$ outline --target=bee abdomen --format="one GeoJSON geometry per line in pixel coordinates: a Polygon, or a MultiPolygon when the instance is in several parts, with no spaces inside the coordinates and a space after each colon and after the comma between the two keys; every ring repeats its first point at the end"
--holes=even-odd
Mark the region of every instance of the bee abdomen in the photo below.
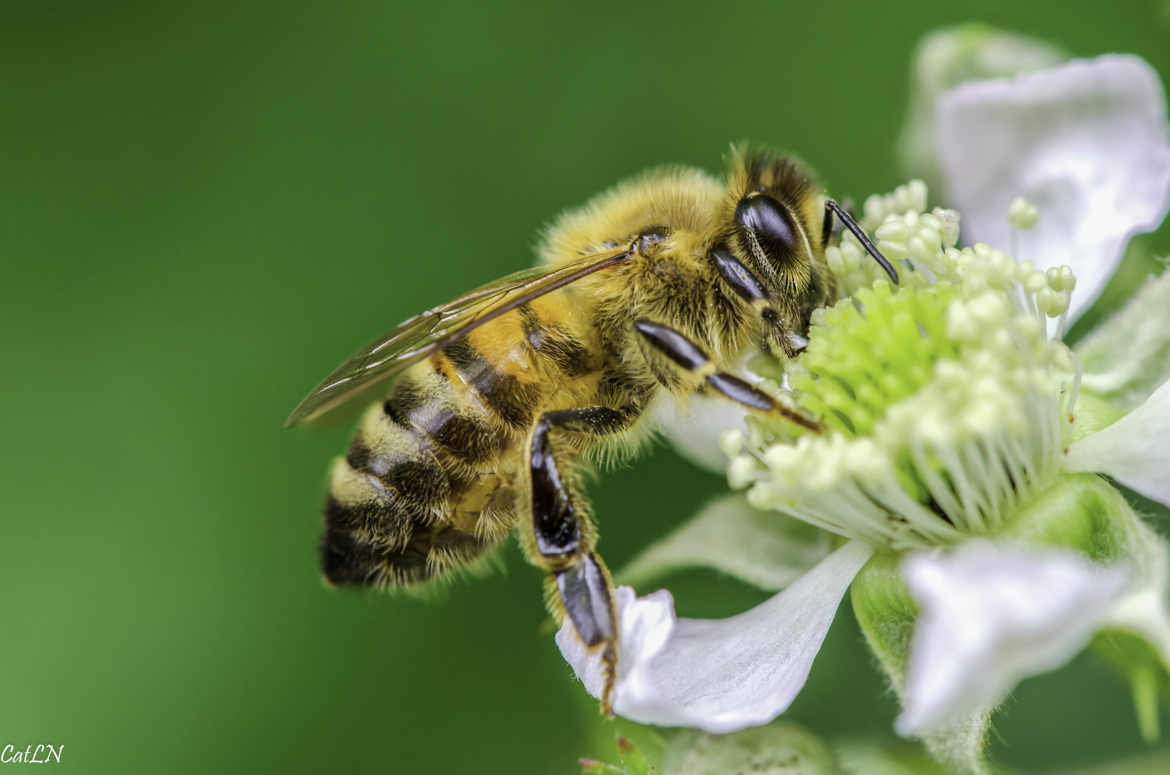
{"type": "Polygon", "coordinates": [[[415,525],[404,546],[397,547],[381,543],[370,533],[352,528],[355,508],[343,505],[331,496],[326,503],[326,526],[321,545],[321,564],[324,577],[330,584],[389,587],[407,587],[423,583],[444,572],[475,559],[492,544],[488,541],[450,526],[431,526],[415,525]]]}
{"type": "Polygon", "coordinates": [[[422,386],[406,377],[383,404],[370,407],[345,457],[334,461],[329,496],[324,510],[325,530],[321,547],[321,563],[326,579],[333,584],[404,586],[415,585],[476,558],[510,526],[495,497],[496,479],[475,473],[478,468],[492,469],[508,438],[465,408],[460,408],[446,383],[422,386]],[[477,506],[468,514],[467,502],[474,500],[477,506]]]}
{"type": "Polygon", "coordinates": [[[460,380],[475,392],[495,417],[508,427],[516,430],[529,428],[534,420],[534,413],[541,399],[541,388],[535,383],[522,380],[515,375],[499,369],[482,355],[465,339],[443,348],[442,355],[454,368],[460,380]]]}
{"type": "Polygon", "coordinates": [[[494,536],[481,534],[473,525],[456,525],[450,520],[451,508],[445,501],[435,501],[429,507],[421,496],[449,490],[446,484],[434,484],[435,472],[416,468],[417,487],[404,493],[389,487],[370,473],[356,470],[347,459],[339,458],[334,464],[330,493],[324,508],[325,529],[321,549],[322,570],[330,583],[340,585],[408,586],[421,583],[457,565],[471,561],[494,542],[494,536]]]}

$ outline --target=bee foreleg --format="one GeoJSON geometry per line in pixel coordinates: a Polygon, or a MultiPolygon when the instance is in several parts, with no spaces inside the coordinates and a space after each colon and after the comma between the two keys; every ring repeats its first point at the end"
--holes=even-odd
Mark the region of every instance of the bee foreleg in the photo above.
{"type": "Polygon", "coordinates": [[[649,343],[677,365],[703,379],[707,385],[728,398],[757,411],[775,413],[810,430],[820,431],[820,424],[782,405],[766,393],[756,388],[744,380],[726,372],[717,370],[715,365],[700,347],[683,334],[668,326],[643,318],[635,322],[634,327],[649,343]]]}
{"type": "Polygon", "coordinates": [[[794,357],[804,350],[804,346],[799,342],[802,338],[787,330],[763,285],[751,270],[740,261],[725,247],[719,247],[711,251],[710,256],[723,281],[741,298],[752,306],[760,315],[766,326],[765,346],[768,341],[776,341],[788,357],[794,357]]]}
{"type": "Polygon", "coordinates": [[[573,480],[566,478],[560,467],[550,437],[553,430],[602,435],[624,430],[639,413],[634,409],[621,410],[598,406],[586,408],[551,411],[541,416],[534,430],[530,448],[532,513],[535,544],[541,564],[552,574],[561,605],[583,643],[589,648],[600,650],[606,669],[606,680],[601,695],[602,712],[608,715],[612,712],[612,695],[616,681],[618,629],[612,587],[603,563],[592,550],[593,539],[573,480]]]}

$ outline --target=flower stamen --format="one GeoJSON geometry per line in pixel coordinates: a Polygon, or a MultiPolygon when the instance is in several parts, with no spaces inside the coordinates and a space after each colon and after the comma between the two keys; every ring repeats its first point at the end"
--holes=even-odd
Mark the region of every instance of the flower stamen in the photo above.
{"type": "Polygon", "coordinates": [[[778,509],[834,533],[896,548],[953,544],[967,536],[998,532],[1008,514],[1056,477],[1079,382],[1075,360],[1058,338],[1049,338],[1046,320],[1066,316],[1074,280],[1068,267],[1042,272],[984,244],[957,249],[958,213],[937,208],[927,213],[924,187],[914,182],[888,196],[867,199],[866,219],[882,221],[874,233],[880,250],[901,266],[902,284],[896,290],[864,259],[861,247],[849,233],[825,253],[848,297],[813,316],[809,347],[799,360],[785,365],[786,382],[801,409],[820,417],[829,433],[814,437],[761,420],[753,421],[750,438],[741,433],[725,437],[724,448],[733,458],[728,472],[733,486],[750,488],[747,496],[757,507],[778,509]]]}

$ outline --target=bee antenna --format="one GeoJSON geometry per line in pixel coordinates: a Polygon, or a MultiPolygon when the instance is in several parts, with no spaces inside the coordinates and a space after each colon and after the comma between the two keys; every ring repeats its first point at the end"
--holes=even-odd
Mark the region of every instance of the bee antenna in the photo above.
{"type": "Polygon", "coordinates": [[[839,218],[845,227],[849,229],[865,249],[877,262],[890,278],[894,285],[899,285],[899,277],[891,262],[882,254],[848,212],[833,200],[826,200],[825,208],[839,218]]]}

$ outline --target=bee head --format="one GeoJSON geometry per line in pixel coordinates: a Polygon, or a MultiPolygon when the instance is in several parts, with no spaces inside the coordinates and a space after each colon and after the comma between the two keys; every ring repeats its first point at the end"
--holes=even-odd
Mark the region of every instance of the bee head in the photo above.
{"type": "Polygon", "coordinates": [[[734,153],[728,183],[725,241],[739,259],[755,269],[773,292],[790,296],[803,294],[813,279],[814,264],[821,260],[823,251],[819,231],[823,217],[820,190],[808,172],[794,160],[767,152],[738,148],[734,153]]]}
{"type": "MultiPolygon", "coordinates": [[[[727,250],[721,265],[727,266],[726,256],[732,256],[758,281],[760,295],[767,300],[767,311],[780,322],[775,326],[789,333],[804,334],[812,310],[832,299],[835,287],[824,256],[824,195],[804,167],[791,159],[765,152],[735,149],[727,185],[728,195],[720,215],[724,226],[717,250],[727,250]]],[[[720,266],[720,255],[712,258],[720,266]]]]}

